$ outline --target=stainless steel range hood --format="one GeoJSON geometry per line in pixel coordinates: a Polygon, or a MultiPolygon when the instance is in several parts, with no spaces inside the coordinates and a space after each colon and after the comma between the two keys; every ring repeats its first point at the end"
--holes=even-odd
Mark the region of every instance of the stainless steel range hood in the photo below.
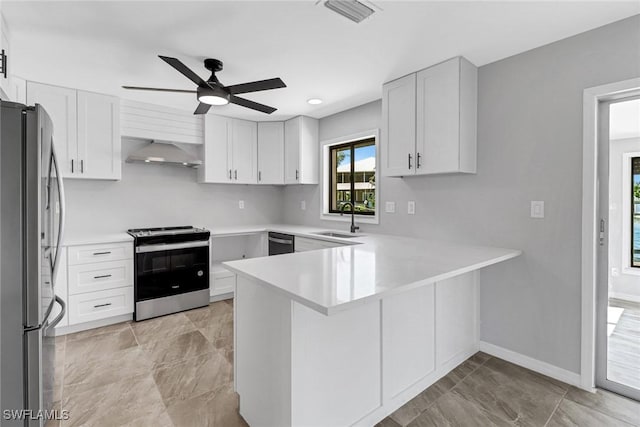
{"type": "Polygon", "coordinates": [[[158,163],[172,165],[195,168],[199,167],[203,162],[174,144],[152,141],[152,142],[133,152],[127,157],[126,162],[158,163]]]}

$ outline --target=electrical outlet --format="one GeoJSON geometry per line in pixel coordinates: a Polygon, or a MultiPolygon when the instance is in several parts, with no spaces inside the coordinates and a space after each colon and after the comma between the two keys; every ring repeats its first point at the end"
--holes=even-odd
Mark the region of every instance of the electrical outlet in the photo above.
{"type": "Polygon", "coordinates": [[[306,201],[304,200],[302,201],[301,201],[300,205],[300,209],[302,210],[306,210],[306,201]]]}
{"type": "Polygon", "coordinates": [[[395,202],[389,201],[385,203],[385,212],[388,213],[395,213],[395,202]]]}
{"type": "Polygon", "coordinates": [[[544,201],[531,201],[531,210],[530,214],[531,218],[543,218],[545,217],[544,208],[544,201]]]}
{"type": "Polygon", "coordinates": [[[239,209],[243,209],[245,208],[245,204],[244,200],[239,200],[239,209]]]}
{"type": "Polygon", "coordinates": [[[407,213],[411,215],[414,215],[415,213],[415,201],[408,201],[407,209],[407,213]]]}

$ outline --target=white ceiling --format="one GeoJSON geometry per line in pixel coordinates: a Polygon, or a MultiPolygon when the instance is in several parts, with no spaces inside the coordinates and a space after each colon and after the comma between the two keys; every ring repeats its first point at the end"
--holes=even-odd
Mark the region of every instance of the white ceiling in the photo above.
{"type": "Polygon", "coordinates": [[[270,116],[232,105],[211,109],[221,114],[257,120],[278,119],[304,114],[319,118],[380,98],[382,83],[460,54],[479,66],[640,13],[640,1],[508,2],[484,2],[374,1],[382,10],[360,24],[353,23],[312,0],[299,1],[212,1],[70,2],[2,1],[2,10],[13,36],[10,63],[14,73],[28,79],[117,95],[121,97],[193,110],[197,103],[194,95],[134,92],[121,89],[121,85],[132,85],[191,89],[194,84],[157,58],[157,54],[176,56],[205,79],[208,75],[201,62],[206,56],[224,60],[225,70],[217,75],[227,85],[280,76],[289,87],[245,96],[280,109],[270,116]],[[308,105],[306,100],[313,97],[323,98],[324,104],[317,106],[308,105]]]}

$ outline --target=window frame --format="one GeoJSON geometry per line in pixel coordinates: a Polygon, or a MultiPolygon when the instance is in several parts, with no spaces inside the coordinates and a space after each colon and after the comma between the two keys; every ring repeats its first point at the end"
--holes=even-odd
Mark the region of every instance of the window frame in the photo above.
{"type": "Polygon", "coordinates": [[[630,214],[628,231],[629,233],[628,239],[629,249],[629,260],[627,267],[640,272],[640,264],[634,265],[635,254],[634,253],[634,245],[635,227],[634,225],[636,217],[635,208],[634,183],[634,163],[638,162],[638,168],[640,168],[640,155],[635,154],[629,157],[630,164],[629,165],[629,172],[628,176],[630,189],[627,195],[630,207],[630,214]]]}
{"type": "MultiPolygon", "coordinates": [[[[376,206],[380,206],[382,198],[383,185],[380,181],[380,155],[379,132],[379,128],[374,128],[350,134],[321,140],[320,145],[320,190],[319,198],[320,205],[319,220],[326,221],[351,222],[350,212],[346,215],[340,215],[340,213],[333,213],[328,211],[328,201],[330,193],[328,172],[329,170],[328,163],[330,160],[330,147],[354,141],[373,138],[375,142],[376,152],[375,181],[376,179],[376,206]]],[[[374,215],[357,215],[357,221],[361,224],[379,224],[379,219],[381,208],[376,208],[374,215]]]]}
{"type": "MultiPolygon", "coordinates": [[[[378,155],[376,140],[374,137],[365,137],[367,138],[353,140],[340,144],[333,144],[328,147],[329,153],[329,160],[325,166],[328,169],[327,174],[329,178],[329,197],[326,202],[325,211],[331,214],[341,214],[342,212],[338,209],[333,209],[333,189],[338,183],[334,181],[333,166],[333,157],[332,153],[336,150],[341,150],[345,148],[350,148],[350,186],[349,191],[350,197],[351,209],[343,212],[350,214],[354,208],[355,188],[355,150],[357,145],[371,141],[367,146],[372,145],[376,148],[376,164],[377,166],[378,155]]],[[[378,196],[376,187],[376,200],[375,207],[373,212],[354,212],[354,215],[363,216],[376,216],[378,208],[378,196]]],[[[377,167],[374,170],[374,176],[377,180],[377,167]]],[[[335,165],[336,169],[339,165],[335,165]]]]}

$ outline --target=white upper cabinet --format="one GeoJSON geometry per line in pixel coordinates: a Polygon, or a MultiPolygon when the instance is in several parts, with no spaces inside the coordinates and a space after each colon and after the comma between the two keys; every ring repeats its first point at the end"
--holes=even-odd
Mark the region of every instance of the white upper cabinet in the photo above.
{"type": "Polygon", "coordinates": [[[27,104],[31,105],[38,104],[42,105],[49,115],[54,125],[53,136],[58,163],[63,177],[72,177],[79,169],[77,135],[77,90],[31,82],[27,82],[27,104]]]}
{"type": "Polygon", "coordinates": [[[231,147],[234,182],[244,184],[257,184],[257,122],[236,119],[232,119],[232,142],[231,147]]]}
{"type": "Polygon", "coordinates": [[[51,118],[54,126],[54,143],[62,176],[66,178],[117,180],[121,179],[121,147],[119,117],[119,100],[111,96],[31,82],[27,82],[27,93],[26,98],[28,104],[39,104],[43,106],[51,118]]]}
{"type": "Polygon", "coordinates": [[[199,182],[208,183],[228,183],[232,182],[232,163],[230,147],[232,119],[209,114],[205,115],[204,134],[204,142],[202,154],[203,165],[198,168],[198,178],[199,182]]]}
{"type": "Polygon", "coordinates": [[[204,164],[199,169],[198,176],[200,182],[211,183],[232,183],[253,184],[257,183],[257,124],[253,122],[212,115],[206,115],[205,120],[203,155],[204,164]]]}
{"type": "Polygon", "coordinates": [[[477,79],[477,68],[463,57],[457,57],[419,72],[385,84],[383,88],[383,124],[381,144],[382,152],[382,174],[387,176],[424,175],[450,173],[476,173],[477,79]]]}
{"type": "Polygon", "coordinates": [[[260,122],[257,129],[258,133],[258,184],[263,184],[280,185],[284,184],[284,122],[260,122]]]}
{"type": "Polygon", "coordinates": [[[119,120],[119,98],[89,92],[77,91],[77,101],[78,157],[80,161],[80,173],[82,178],[93,179],[121,179],[121,156],[120,127],[119,120]]]}
{"type": "Polygon", "coordinates": [[[127,100],[121,100],[121,137],[135,138],[163,142],[174,142],[186,144],[202,144],[204,139],[204,120],[203,115],[195,115],[191,112],[171,108],[163,106],[127,100]]]}
{"type": "Polygon", "coordinates": [[[382,168],[384,176],[400,176],[414,173],[415,168],[416,120],[416,75],[412,74],[383,85],[383,99],[382,108],[383,114],[381,152],[381,160],[382,168]]]}
{"type": "Polygon", "coordinates": [[[284,147],[285,152],[284,157],[285,184],[318,184],[319,155],[318,132],[318,120],[308,117],[300,116],[284,122],[284,147]]]}

